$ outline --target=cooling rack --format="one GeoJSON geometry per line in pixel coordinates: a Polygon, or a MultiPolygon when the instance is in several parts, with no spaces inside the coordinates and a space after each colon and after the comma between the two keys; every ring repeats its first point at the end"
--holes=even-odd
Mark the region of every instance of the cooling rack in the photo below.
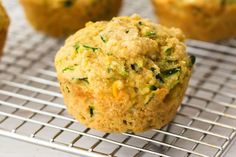
{"type": "MultiPolygon", "coordinates": [[[[56,52],[63,43],[63,41],[54,39],[35,32],[26,22],[23,16],[22,10],[16,0],[4,1],[12,19],[8,40],[6,44],[5,53],[0,64],[0,135],[9,137],[28,142],[65,151],[69,153],[77,154],[85,156],[103,156],[136,157],[141,156],[146,157],[157,156],[168,157],[172,156],[179,157],[192,157],[199,156],[204,157],[223,156],[235,139],[236,127],[236,40],[232,40],[215,44],[191,40],[187,42],[188,46],[188,52],[196,56],[197,61],[192,79],[181,107],[178,112],[174,120],[167,126],[160,130],[153,129],[144,133],[136,134],[127,133],[119,134],[108,134],[87,128],[76,121],[68,115],[63,104],[62,94],[60,94],[53,64],[53,59],[56,52]]],[[[154,19],[150,5],[146,0],[132,1],[126,0],[124,8],[121,13],[123,15],[128,15],[135,12],[147,17],[154,19]]]]}

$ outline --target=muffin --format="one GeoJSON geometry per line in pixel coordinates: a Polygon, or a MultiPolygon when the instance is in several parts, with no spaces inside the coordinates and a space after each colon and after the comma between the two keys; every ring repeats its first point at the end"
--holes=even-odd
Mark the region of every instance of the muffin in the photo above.
{"type": "Polygon", "coordinates": [[[7,34],[7,32],[9,24],[9,19],[4,8],[3,7],[1,3],[1,0],[0,1],[0,56],[1,58],[3,49],[7,34]]]}
{"type": "Polygon", "coordinates": [[[36,30],[44,32],[49,35],[58,37],[62,36],[66,36],[71,34],[75,32],[79,29],[83,27],[88,21],[107,20],[117,15],[118,12],[121,6],[122,0],[20,0],[21,3],[25,11],[26,16],[31,24],[35,27],[36,30]]]}
{"type": "Polygon", "coordinates": [[[172,120],[183,98],[191,74],[194,58],[187,55],[184,43],[184,36],[180,30],[173,28],[169,29],[160,25],[155,24],[148,20],[142,18],[137,15],[129,17],[118,17],[114,18],[110,21],[92,22],[87,23],[85,28],[83,28],[67,39],[65,45],[60,49],[55,58],[55,65],[62,94],[69,113],[79,121],[89,127],[106,132],[141,132],[151,128],[160,128],[172,120]]]}
{"type": "Polygon", "coordinates": [[[182,29],[187,36],[187,37],[200,40],[211,41],[216,41],[231,38],[236,36],[236,17],[235,19],[236,13],[236,0],[152,0],[160,23],[167,26],[172,27],[172,26],[177,27],[182,29]]]}

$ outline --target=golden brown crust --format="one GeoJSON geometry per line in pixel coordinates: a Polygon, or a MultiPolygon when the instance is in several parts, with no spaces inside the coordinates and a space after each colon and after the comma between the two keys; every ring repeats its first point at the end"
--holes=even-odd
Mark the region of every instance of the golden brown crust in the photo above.
{"type": "Polygon", "coordinates": [[[30,23],[34,26],[36,30],[44,32],[48,34],[56,37],[65,36],[69,35],[73,33],[84,26],[86,22],[91,21],[103,20],[107,20],[117,15],[122,3],[122,0],[113,0],[115,1],[107,0],[103,0],[98,3],[94,6],[93,6],[91,1],[84,0],[80,1],[75,0],[74,4],[72,6],[68,7],[63,6],[63,0],[50,1],[40,0],[34,1],[36,0],[20,0],[21,3],[25,11],[26,16],[30,23]]]}
{"type": "Polygon", "coordinates": [[[124,132],[128,131],[137,132],[141,132],[147,130],[151,128],[155,128],[159,129],[171,121],[175,115],[177,110],[180,105],[187,87],[190,76],[186,77],[183,83],[178,85],[166,96],[167,92],[163,89],[159,89],[157,92],[158,98],[160,100],[156,100],[146,106],[142,104],[136,104],[136,106],[129,106],[129,94],[123,95],[121,99],[116,99],[108,93],[104,94],[102,92],[100,96],[95,96],[91,93],[85,92],[76,84],[70,82],[61,75],[58,75],[58,79],[61,85],[61,90],[64,97],[64,101],[67,106],[68,112],[79,121],[88,127],[97,129],[101,131],[108,132],[124,132]],[[90,117],[89,108],[92,102],[96,110],[94,116],[90,117]],[[134,112],[130,111],[130,107],[133,107],[134,112]]]}
{"type": "Polygon", "coordinates": [[[1,58],[3,51],[2,53],[3,49],[4,46],[7,33],[7,30],[3,30],[1,31],[0,32],[0,56],[1,58]]]}
{"type": "Polygon", "coordinates": [[[177,27],[182,29],[189,39],[190,38],[208,41],[214,41],[231,38],[236,36],[236,17],[235,19],[236,13],[236,4],[231,4],[223,5],[217,1],[213,3],[206,2],[205,0],[196,1],[192,2],[188,2],[168,0],[164,1],[165,0],[152,0],[154,5],[155,11],[161,24],[163,24],[169,27],[177,27]]]}
{"type": "Polygon", "coordinates": [[[174,116],[178,107],[181,103],[192,69],[194,63],[193,58],[188,56],[183,42],[184,38],[180,30],[176,29],[169,29],[142,18],[137,15],[129,16],[117,17],[108,22],[104,22],[88,23],[85,28],[80,30],[68,39],[65,44],[58,52],[55,58],[55,65],[57,74],[64,100],[70,114],[86,126],[107,132],[127,132],[125,131],[140,132],[152,128],[159,128],[168,123],[174,116]]]}

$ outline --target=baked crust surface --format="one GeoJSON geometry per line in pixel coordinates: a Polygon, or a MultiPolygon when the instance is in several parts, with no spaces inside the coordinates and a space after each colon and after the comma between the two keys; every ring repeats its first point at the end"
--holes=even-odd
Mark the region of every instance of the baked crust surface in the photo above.
{"type": "Polygon", "coordinates": [[[122,4],[122,0],[101,0],[97,1],[91,0],[20,0],[25,12],[27,18],[31,24],[36,30],[41,31],[49,35],[57,37],[67,36],[75,32],[80,28],[84,27],[85,23],[89,21],[107,20],[117,15],[122,4]]]}
{"type": "Polygon", "coordinates": [[[6,12],[1,3],[1,0],[0,2],[0,58],[2,55],[2,53],[6,38],[7,34],[7,32],[9,24],[9,19],[6,12]]]}
{"type": "Polygon", "coordinates": [[[236,4],[236,0],[228,0],[224,1],[220,0],[213,0],[210,2],[207,0],[152,0],[158,19],[160,23],[169,27],[174,27],[181,28],[188,38],[190,38],[207,41],[215,41],[232,38],[236,36],[236,4]]]}
{"type": "Polygon", "coordinates": [[[138,132],[144,131],[151,128],[160,128],[169,122],[174,116],[182,100],[192,71],[193,59],[187,55],[184,43],[184,37],[179,29],[170,29],[153,23],[136,15],[129,17],[121,17],[113,18],[110,22],[105,21],[93,23],[89,23],[82,29],[67,39],[66,43],[58,52],[55,59],[55,65],[61,90],[64,97],[64,101],[70,114],[86,126],[107,132],[123,132],[127,131],[138,132]]]}

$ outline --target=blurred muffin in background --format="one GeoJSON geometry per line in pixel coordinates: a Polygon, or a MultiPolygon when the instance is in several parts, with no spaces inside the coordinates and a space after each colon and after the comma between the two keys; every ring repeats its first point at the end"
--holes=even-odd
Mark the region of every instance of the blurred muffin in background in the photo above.
{"type": "Polygon", "coordinates": [[[7,32],[9,24],[9,19],[5,10],[2,5],[1,0],[0,1],[0,56],[1,58],[3,49],[7,34],[7,32]]]}
{"type": "Polygon", "coordinates": [[[113,17],[117,15],[122,3],[122,0],[20,0],[21,3],[25,11],[26,16],[30,22],[35,28],[36,30],[44,32],[49,35],[57,37],[70,35],[78,30],[84,26],[86,22],[91,21],[104,20],[108,20],[113,17]]]}
{"type": "Polygon", "coordinates": [[[208,41],[214,41],[226,39],[231,38],[236,36],[236,0],[152,0],[157,15],[160,23],[170,27],[172,26],[181,28],[187,36],[189,38],[208,41]]]}

